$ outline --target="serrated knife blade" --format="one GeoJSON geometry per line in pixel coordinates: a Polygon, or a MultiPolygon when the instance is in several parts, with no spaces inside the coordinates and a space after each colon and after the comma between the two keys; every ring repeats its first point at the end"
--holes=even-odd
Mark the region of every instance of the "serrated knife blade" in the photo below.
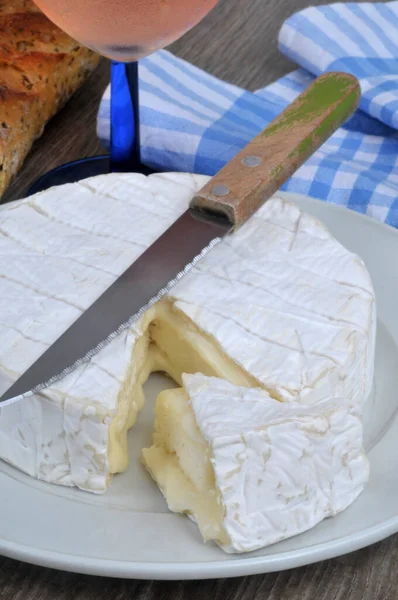
{"type": "Polygon", "coordinates": [[[355,77],[342,73],[329,73],[320,77],[205,186],[192,201],[190,209],[185,213],[138,258],[0,398],[1,407],[29,397],[59,380],[78,366],[88,361],[172,288],[175,284],[225,236],[231,234],[253,214],[357,108],[360,96],[359,84],[355,77]]]}
{"type": "Polygon", "coordinates": [[[162,298],[173,286],[231,230],[232,226],[218,222],[206,222],[193,216],[188,210],[161,236],[85,311],[6,392],[1,399],[0,407],[12,403],[28,392],[36,393],[54,383],[94,356],[108,343],[142,316],[154,303],[162,298]],[[193,259],[187,264],[187,255],[193,259]]]}

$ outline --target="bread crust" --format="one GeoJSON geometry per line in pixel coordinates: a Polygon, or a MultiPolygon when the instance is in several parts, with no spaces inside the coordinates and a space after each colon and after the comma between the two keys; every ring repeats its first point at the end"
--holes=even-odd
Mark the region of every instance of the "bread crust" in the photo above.
{"type": "Polygon", "coordinates": [[[46,124],[69,99],[76,90],[85,82],[99,62],[99,56],[71,38],[45,17],[31,0],[0,0],[0,198],[20,168],[34,141],[41,135],[46,124]]]}

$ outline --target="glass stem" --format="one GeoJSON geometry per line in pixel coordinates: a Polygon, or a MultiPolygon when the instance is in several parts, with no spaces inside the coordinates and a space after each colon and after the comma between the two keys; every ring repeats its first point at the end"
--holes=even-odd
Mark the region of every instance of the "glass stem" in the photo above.
{"type": "Polygon", "coordinates": [[[141,168],[140,129],[139,102],[139,87],[138,62],[126,63],[121,63],[113,61],[111,79],[111,133],[110,164],[111,172],[140,172],[141,168]]]}

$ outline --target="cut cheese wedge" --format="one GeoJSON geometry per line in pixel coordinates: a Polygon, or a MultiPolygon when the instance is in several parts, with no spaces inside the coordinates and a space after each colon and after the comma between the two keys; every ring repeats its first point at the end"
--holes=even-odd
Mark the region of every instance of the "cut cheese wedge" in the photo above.
{"type": "MultiPolygon", "coordinates": [[[[150,309],[133,327],[123,332],[90,361],[34,397],[0,409],[0,457],[31,476],[55,484],[71,486],[100,494],[108,488],[113,475],[128,468],[127,435],[144,403],[142,387],[151,371],[165,371],[181,385],[183,372],[219,377],[237,386],[261,388],[276,400],[312,406],[332,397],[359,407],[367,400],[372,386],[376,324],[375,298],[370,278],[362,261],[339,244],[317,220],[276,196],[262,207],[239,231],[223,240],[172,289],[169,295],[150,309]]],[[[0,208],[0,393],[6,390],[146,248],[186,210],[191,199],[209,178],[185,174],[140,175],[115,173],[60,187],[0,208]]]]}
{"type": "Polygon", "coordinates": [[[184,389],[163,392],[157,399],[154,446],[143,450],[143,461],[164,494],[171,511],[188,514],[198,525],[205,541],[213,540],[228,552],[244,552],[256,550],[308,530],[326,517],[334,516],[352,503],[360,493],[368,479],[369,469],[362,445],[362,426],[358,406],[351,406],[347,399],[333,398],[308,407],[297,403],[278,403],[263,390],[236,386],[226,381],[197,374],[183,376],[184,389]]]}

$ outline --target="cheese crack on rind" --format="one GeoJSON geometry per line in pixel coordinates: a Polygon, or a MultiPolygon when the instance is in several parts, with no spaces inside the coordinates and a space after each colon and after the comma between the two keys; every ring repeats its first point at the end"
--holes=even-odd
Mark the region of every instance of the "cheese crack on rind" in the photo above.
{"type": "Polygon", "coordinates": [[[360,493],[368,479],[369,469],[362,445],[362,424],[357,405],[352,407],[347,399],[333,398],[309,407],[296,402],[278,403],[262,390],[235,386],[226,381],[197,374],[183,376],[184,389],[163,392],[157,400],[154,445],[143,451],[143,461],[164,494],[170,510],[188,514],[198,525],[205,540],[213,540],[228,552],[247,552],[272,544],[310,529],[326,517],[334,516],[352,503],[360,493]]]}
{"type": "MultiPolygon", "coordinates": [[[[181,384],[183,372],[219,377],[236,385],[263,388],[272,398],[312,406],[326,398],[341,398],[359,406],[368,398],[372,383],[376,324],[374,295],[369,276],[361,260],[341,246],[317,220],[276,196],[262,207],[240,230],[224,239],[173,288],[169,295],[83,366],[34,397],[0,409],[0,457],[35,478],[99,493],[106,491],[113,474],[127,468],[127,434],[144,402],[142,386],[151,371],[163,370],[181,384]]],[[[61,187],[0,207],[0,368],[0,394],[30,366],[184,211],[195,194],[209,178],[185,174],[138,175],[112,174],[61,187]]]]}

